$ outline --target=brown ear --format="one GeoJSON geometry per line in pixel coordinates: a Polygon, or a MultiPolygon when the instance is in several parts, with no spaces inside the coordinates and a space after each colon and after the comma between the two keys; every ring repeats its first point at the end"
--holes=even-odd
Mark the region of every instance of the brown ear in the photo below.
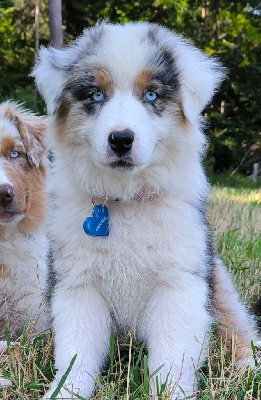
{"type": "Polygon", "coordinates": [[[34,167],[45,166],[47,159],[46,155],[45,136],[46,123],[44,118],[33,115],[32,116],[20,114],[21,115],[14,117],[20,134],[26,151],[28,161],[30,165],[34,167]]]}

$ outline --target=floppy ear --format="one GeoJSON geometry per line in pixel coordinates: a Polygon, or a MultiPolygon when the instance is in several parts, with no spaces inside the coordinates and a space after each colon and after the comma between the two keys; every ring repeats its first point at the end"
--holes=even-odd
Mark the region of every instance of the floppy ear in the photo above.
{"type": "Polygon", "coordinates": [[[36,167],[42,166],[45,167],[48,162],[46,152],[45,139],[46,121],[46,117],[41,117],[34,114],[23,108],[16,103],[7,101],[7,102],[2,104],[5,106],[5,116],[16,125],[22,139],[25,149],[28,161],[31,166],[36,167]]]}
{"type": "Polygon", "coordinates": [[[73,44],[63,49],[56,49],[51,47],[47,48],[42,47],[39,53],[39,57],[32,71],[31,76],[35,77],[36,84],[47,105],[47,110],[48,114],[53,114],[57,108],[63,90],[69,78],[70,74],[71,65],[74,65],[78,58],[78,55],[80,50],[76,44],[81,40],[77,39],[73,44]]]}
{"type": "MultiPolygon", "coordinates": [[[[31,73],[31,76],[35,77],[36,84],[46,103],[48,114],[53,114],[57,109],[62,92],[68,81],[70,79],[72,67],[76,65],[79,59],[83,53],[89,53],[89,50],[96,41],[96,35],[92,36],[91,32],[93,28],[86,28],[81,36],[80,36],[69,45],[61,49],[52,48],[52,47],[47,48],[41,47],[39,54],[39,57],[31,73]]],[[[101,23],[97,28],[97,32],[103,29],[103,24],[101,23]]]]}
{"type": "Polygon", "coordinates": [[[39,55],[39,58],[31,74],[31,76],[35,77],[36,84],[47,105],[47,110],[48,114],[52,114],[56,109],[63,89],[66,83],[67,78],[65,69],[64,69],[60,62],[60,58],[62,58],[60,54],[65,53],[66,50],[59,50],[52,48],[41,48],[39,55]]]}
{"type": "Polygon", "coordinates": [[[26,112],[24,116],[22,112],[20,115],[14,117],[16,123],[24,145],[26,152],[28,161],[30,165],[37,168],[40,166],[46,167],[47,163],[47,159],[45,142],[45,138],[46,122],[44,117],[38,117],[34,115],[30,115],[26,112]]]}
{"type": "Polygon", "coordinates": [[[207,104],[210,102],[216,90],[226,76],[225,69],[220,62],[213,58],[209,58],[205,54],[188,43],[183,42],[184,47],[177,58],[177,62],[181,79],[181,92],[183,111],[185,116],[189,122],[194,123],[207,104]]]}

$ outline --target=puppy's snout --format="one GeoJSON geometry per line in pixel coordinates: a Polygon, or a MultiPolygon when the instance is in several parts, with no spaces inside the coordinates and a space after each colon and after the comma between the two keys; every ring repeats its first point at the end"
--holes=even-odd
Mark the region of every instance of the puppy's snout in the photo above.
{"type": "Polygon", "coordinates": [[[134,141],[134,133],[130,130],[126,129],[122,131],[112,131],[109,136],[108,139],[109,144],[112,150],[116,155],[121,156],[125,155],[127,153],[131,150],[133,141],[134,141]]]}
{"type": "Polygon", "coordinates": [[[13,200],[15,195],[14,188],[9,184],[0,184],[0,206],[5,207],[10,204],[13,200]]]}

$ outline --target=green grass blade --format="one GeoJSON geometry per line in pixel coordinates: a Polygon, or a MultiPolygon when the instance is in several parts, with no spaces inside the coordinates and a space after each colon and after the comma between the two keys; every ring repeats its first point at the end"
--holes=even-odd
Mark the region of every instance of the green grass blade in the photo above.
{"type": "Polygon", "coordinates": [[[73,366],[77,356],[77,353],[72,359],[69,365],[69,366],[64,374],[60,380],[56,389],[52,394],[50,398],[50,400],[55,400],[57,395],[59,394],[59,392],[63,386],[73,366]]]}
{"type": "Polygon", "coordinates": [[[26,337],[27,329],[29,322],[28,318],[25,323],[24,323],[22,335],[20,341],[21,346],[24,346],[26,342],[26,337]]]}
{"type": "Polygon", "coordinates": [[[7,327],[5,325],[5,336],[7,344],[7,348],[9,348],[11,346],[11,342],[9,332],[7,327]]]}
{"type": "Polygon", "coordinates": [[[112,332],[110,335],[110,369],[112,373],[114,366],[114,336],[112,332]]]}

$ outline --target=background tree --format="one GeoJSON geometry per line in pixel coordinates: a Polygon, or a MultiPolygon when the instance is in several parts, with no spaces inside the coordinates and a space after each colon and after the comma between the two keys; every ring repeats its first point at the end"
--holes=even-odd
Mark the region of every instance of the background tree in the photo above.
{"type": "Polygon", "coordinates": [[[62,47],[63,43],[63,39],[62,20],[62,0],[49,0],[48,4],[49,6],[49,18],[50,40],[50,45],[54,47],[62,47]]]}
{"type": "MultiPolygon", "coordinates": [[[[35,52],[35,0],[8,0],[0,1],[0,101],[10,98],[22,102],[29,108],[35,108],[42,112],[43,110],[43,103],[39,98],[39,103],[35,106],[34,93],[34,86],[33,79],[28,76],[33,65],[35,52]]],[[[48,38],[49,34],[47,12],[47,3],[41,0],[40,5],[39,30],[39,35],[41,44],[48,45],[48,38]]]]}
{"type": "MultiPolygon", "coordinates": [[[[105,18],[112,22],[124,23],[129,20],[144,20],[162,24],[192,40],[196,45],[210,55],[218,57],[227,68],[228,77],[206,111],[208,121],[209,145],[208,166],[217,171],[230,168],[235,169],[246,154],[247,155],[240,167],[245,173],[251,173],[253,162],[260,161],[261,93],[261,0],[238,1],[228,2],[224,0],[146,0],[141,1],[117,0],[84,0],[63,0],[64,42],[68,43],[82,32],[84,27],[93,26],[97,20],[105,18]]],[[[0,99],[11,97],[21,101],[25,101],[28,107],[35,107],[32,101],[33,81],[28,75],[33,64],[34,52],[34,18],[35,0],[0,0],[0,99]]],[[[40,43],[47,45],[49,36],[47,0],[40,0],[40,43]]],[[[49,9],[57,6],[55,2],[60,0],[49,0],[49,9]]],[[[43,103],[38,103],[37,108],[41,113],[44,109],[43,103]]],[[[51,42],[56,46],[61,46],[61,42],[51,42]]]]}

